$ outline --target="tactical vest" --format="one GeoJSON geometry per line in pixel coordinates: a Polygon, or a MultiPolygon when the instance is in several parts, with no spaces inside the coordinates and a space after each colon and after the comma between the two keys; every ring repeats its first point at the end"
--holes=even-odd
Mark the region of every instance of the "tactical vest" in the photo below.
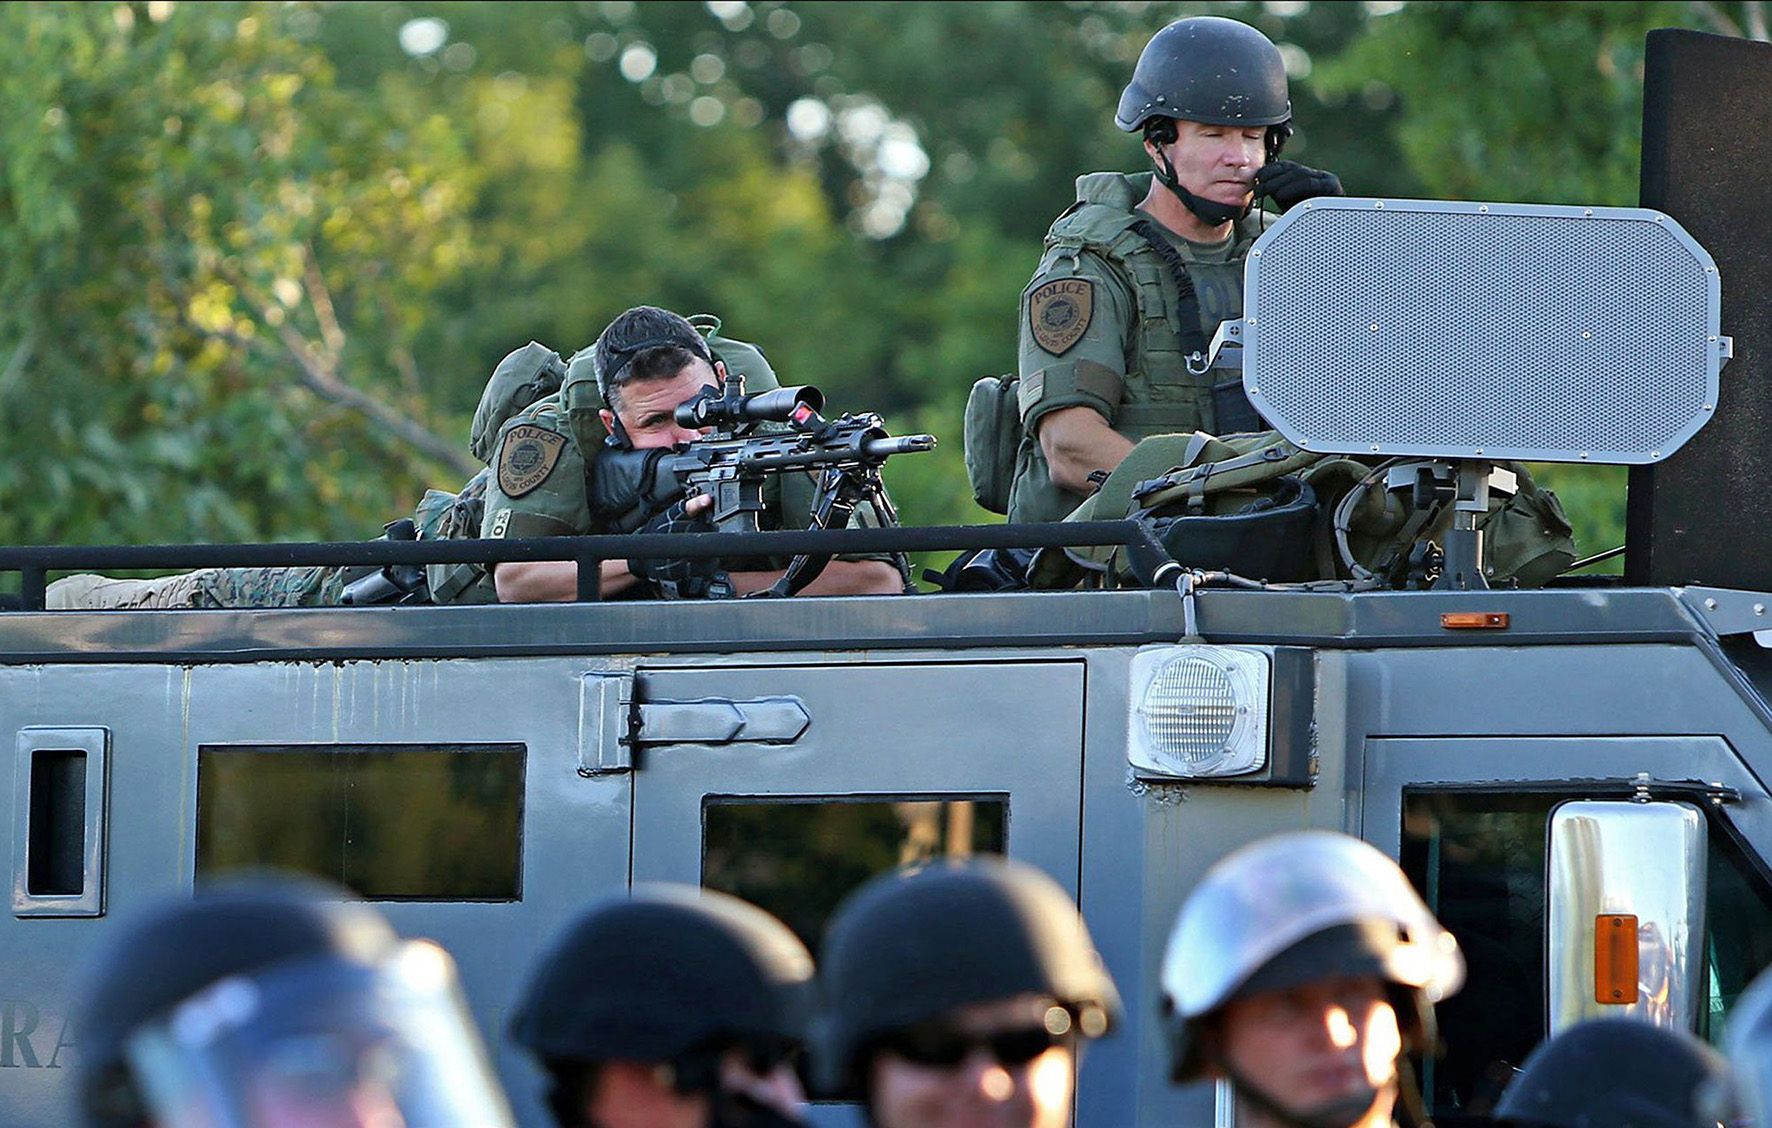
{"type": "MultiPolygon", "coordinates": [[[[1183,327],[1176,313],[1182,297],[1168,264],[1137,226],[1146,218],[1134,210],[1148,190],[1150,175],[1128,176],[1117,173],[1094,173],[1078,179],[1078,202],[1053,224],[1045,240],[1046,252],[1038,274],[1043,275],[1064,258],[1087,250],[1109,263],[1130,285],[1138,317],[1114,429],[1134,441],[1158,433],[1201,430],[1213,433],[1216,425],[1212,400],[1213,374],[1191,374],[1185,361],[1189,353],[1209,339],[1217,324],[1183,327]]],[[[1258,233],[1254,219],[1245,219],[1236,226],[1231,261],[1240,261],[1258,233]]]]}

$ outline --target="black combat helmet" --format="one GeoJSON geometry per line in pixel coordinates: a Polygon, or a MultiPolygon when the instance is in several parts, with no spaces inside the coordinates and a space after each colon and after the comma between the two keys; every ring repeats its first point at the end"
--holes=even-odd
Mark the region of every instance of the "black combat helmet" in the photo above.
{"type": "Polygon", "coordinates": [[[1092,1038],[1105,1032],[1119,1014],[1120,1000],[1073,901],[1048,875],[1025,864],[996,860],[943,864],[910,873],[895,872],[876,878],[851,895],[834,915],[822,957],[825,1012],[814,1048],[820,1086],[832,1093],[860,1096],[860,1068],[872,1045],[884,1035],[937,1018],[957,1007],[1029,994],[1045,995],[1074,1014],[1075,1031],[1092,1038]]]}
{"type": "Polygon", "coordinates": [[[1537,1047],[1503,1094],[1492,1116],[1497,1123],[1517,1128],[1684,1128],[1719,1123],[1714,1104],[1728,1089],[1726,1059],[1689,1033],[1658,1027],[1638,1018],[1595,1019],[1570,1028],[1537,1047]]]}
{"type": "Polygon", "coordinates": [[[1122,131],[1137,132],[1151,118],[1166,118],[1229,126],[1281,126],[1292,117],[1285,66],[1278,48],[1260,30],[1236,20],[1213,16],[1200,16],[1174,21],[1154,35],[1140,55],[1132,80],[1122,94],[1114,121],[1122,131]]]}
{"type": "Polygon", "coordinates": [[[777,918],[738,898],[689,886],[637,885],[630,896],[597,903],[572,922],[535,967],[511,1021],[511,1037],[545,1063],[610,1061],[672,1062],[693,1051],[743,1044],[795,1045],[804,1039],[812,1005],[813,960],[803,944],[777,918]]]}
{"type": "Polygon", "coordinates": [[[511,1121],[455,987],[453,967],[444,951],[426,942],[401,940],[378,911],[335,886],[305,879],[256,877],[164,901],[135,916],[101,948],[84,978],[74,1023],[81,1044],[75,1082],[83,1122],[96,1126],[203,1123],[225,1128],[251,1123],[250,1102],[288,1091],[291,1082],[311,1101],[350,1097],[353,1054],[376,1053],[380,1079],[394,1088],[381,1096],[413,1124],[500,1126],[511,1121]],[[322,1040],[342,1067],[316,1084],[277,1071],[292,1060],[311,1060],[322,1040]]]}

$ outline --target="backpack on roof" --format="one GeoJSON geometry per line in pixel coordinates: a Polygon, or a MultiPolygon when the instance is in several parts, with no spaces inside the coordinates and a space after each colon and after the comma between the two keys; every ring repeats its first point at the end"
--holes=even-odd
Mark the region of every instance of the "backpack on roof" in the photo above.
{"type": "Polygon", "coordinates": [[[495,451],[498,435],[505,422],[525,408],[560,389],[567,374],[567,366],[558,353],[533,341],[505,356],[496,367],[483,392],[475,412],[470,431],[470,451],[483,463],[489,462],[495,451]]]}
{"type": "MultiPolygon", "coordinates": [[[[1434,565],[1432,550],[1451,524],[1453,508],[1446,494],[1443,464],[1408,459],[1364,460],[1303,450],[1273,430],[1219,438],[1204,434],[1154,436],[1139,443],[1095,493],[1066,520],[1080,521],[1134,517],[1149,519],[1169,554],[1187,568],[1224,571],[1267,582],[1355,581],[1380,588],[1419,585],[1434,565]]],[[[1554,492],[1538,488],[1523,465],[1501,462],[1488,513],[1478,524],[1485,535],[1485,573],[1494,585],[1542,586],[1576,560],[1570,525],[1554,492]]],[[[1117,549],[1042,549],[1029,572],[1034,587],[1069,587],[1086,581],[1110,586],[1131,581],[1117,549]]]]}

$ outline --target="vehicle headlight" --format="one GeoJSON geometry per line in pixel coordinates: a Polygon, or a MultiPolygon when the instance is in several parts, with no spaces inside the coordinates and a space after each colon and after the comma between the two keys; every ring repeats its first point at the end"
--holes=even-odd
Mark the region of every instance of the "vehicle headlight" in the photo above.
{"type": "Polygon", "coordinates": [[[1136,653],[1132,662],[1128,758],[1138,774],[1180,778],[1226,777],[1257,771],[1267,764],[1271,658],[1266,652],[1248,648],[1194,645],[1150,648],[1136,653]]]}

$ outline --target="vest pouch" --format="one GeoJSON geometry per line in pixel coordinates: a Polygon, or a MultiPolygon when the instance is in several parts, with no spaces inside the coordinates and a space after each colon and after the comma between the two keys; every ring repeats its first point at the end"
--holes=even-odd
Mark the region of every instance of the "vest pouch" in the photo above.
{"type": "MultiPolygon", "coordinates": [[[[479,537],[484,511],[484,494],[491,472],[486,468],[474,476],[458,494],[429,488],[415,510],[414,519],[418,540],[470,539],[479,537]]],[[[496,593],[485,565],[469,563],[426,565],[426,576],[432,602],[438,604],[496,602],[496,593]]]]}
{"type": "Polygon", "coordinates": [[[578,450],[583,454],[587,466],[592,464],[595,454],[604,447],[607,434],[599,414],[604,405],[595,374],[594,346],[588,346],[573,355],[567,363],[567,372],[561,389],[561,405],[565,412],[568,429],[578,450]]]}
{"type": "Polygon", "coordinates": [[[1520,490],[1499,504],[1493,506],[1482,525],[1487,569],[1492,584],[1512,582],[1523,588],[1541,587],[1570,567],[1578,557],[1571,526],[1556,494],[1532,484],[1521,469],[1520,490]]]}
{"type": "Polygon", "coordinates": [[[560,388],[568,370],[557,353],[533,341],[501,359],[484,390],[475,412],[470,432],[470,450],[482,462],[489,462],[502,427],[513,415],[560,388]]]}
{"type": "Polygon", "coordinates": [[[1017,391],[1019,380],[1014,374],[981,378],[975,382],[969,393],[964,414],[964,460],[974,499],[980,506],[993,513],[1006,514],[1023,434],[1017,391]]]}
{"type": "Polygon", "coordinates": [[[1240,374],[1227,380],[1212,384],[1212,395],[1215,425],[1214,433],[1220,435],[1243,434],[1263,431],[1269,428],[1245,393],[1240,374]]]}

